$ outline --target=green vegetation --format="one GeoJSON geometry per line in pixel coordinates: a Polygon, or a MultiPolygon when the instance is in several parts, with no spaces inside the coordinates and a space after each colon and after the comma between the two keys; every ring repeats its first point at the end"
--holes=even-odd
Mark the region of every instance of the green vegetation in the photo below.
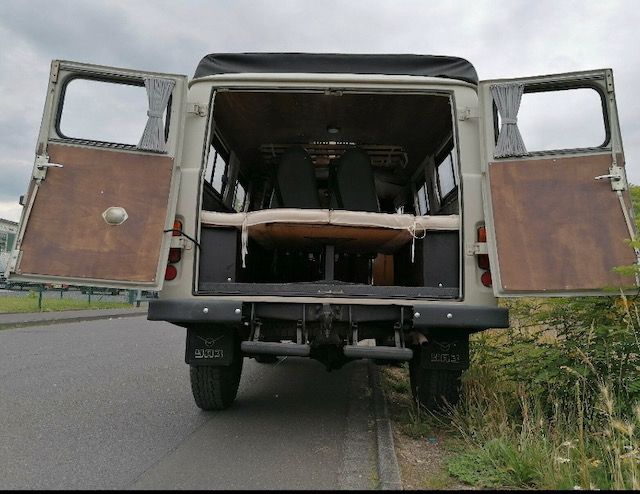
{"type": "MultiPolygon", "coordinates": [[[[65,298],[61,299],[57,298],[42,298],[42,311],[60,311],[71,310],[94,309],[121,308],[132,306],[124,302],[119,302],[101,301],[93,297],[89,305],[88,298],[78,299],[65,298]]],[[[38,312],[38,294],[34,292],[30,292],[27,296],[21,297],[0,297],[0,313],[34,312],[38,312]]]]}
{"type": "MultiPolygon", "coordinates": [[[[447,450],[446,469],[451,483],[457,481],[481,488],[584,489],[640,489],[640,302],[621,297],[538,300],[528,299],[510,303],[512,326],[508,330],[490,331],[473,335],[471,341],[471,367],[463,376],[463,400],[446,414],[436,416],[419,409],[411,399],[406,368],[385,370],[382,382],[390,402],[394,421],[403,435],[421,441],[425,448],[437,438],[447,450]]],[[[441,475],[441,481],[446,485],[446,475],[441,475]]]]}
{"type": "Polygon", "coordinates": [[[625,298],[607,297],[595,299],[556,299],[544,302],[526,300],[511,304],[513,324],[509,331],[478,334],[472,341],[472,366],[463,379],[465,398],[446,420],[462,435],[467,447],[464,452],[449,459],[449,472],[460,480],[482,487],[503,487],[553,489],[640,489],[640,440],[636,432],[640,429],[640,384],[637,379],[640,368],[640,315],[634,302],[625,298]]]}
{"type": "MultiPolygon", "coordinates": [[[[406,435],[417,437],[433,433],[435,420],[440,428],[455,433],[463,445],[449,455],[446,462],[448,473],[460,482],[482,488],[587,489],[640,489],[640,292],[633,297],[617,296],[593,298],[525,299],[505,304],[510,308],[511,326],[508,330],[487,331],[471,337],[471,367],[463,376],[463,400],[446,415],[428,418],[413,405],[405,406],[405,412],[394,417],[406,435]]],[[[640,206],[640,187],[631,187],[631,197],[638,219],[640,206]]],[[[628,274],[640,274],[638,265],[619,269],[628,274]]],[[[388,388],[397,394],[405,387],[400,383],[389,383],[388,388]]],[[[632,243],[640,249],[640,241],[632,243]]]]}

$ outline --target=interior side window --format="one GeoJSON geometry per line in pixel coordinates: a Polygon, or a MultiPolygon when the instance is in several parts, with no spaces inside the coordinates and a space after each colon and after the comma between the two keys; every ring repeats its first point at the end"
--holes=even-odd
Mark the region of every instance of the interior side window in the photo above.
{"type": "Polygon", "coordinates": [[[246,199],[246,192],[244,186],[238,181],[235,189],[233,203],[233,209],[239,212],[245,211],[244,210],[246,199]]]}
{"type": "Polygon", "coordinates": [[[417,192],[418,212],[419,215],[425,215],[429,213],[430,207],[427,190],[427,184],[424,182],[417,192]]]}
{"type": "Polygon", "coordinates": [[[447,154],[441,155],[437,161],[437,168],[438,184],[439,196],[441,200],[445,199],[457,186],[457,180],[454,163],[453,154],[453,150],[450,150],[447,154]]]}
{"type": "Polygon", "coordinates": [[[209,151],[205,173],[205,179],[213,188],[217,192],[222,196],[224,192],[227,183],[227,179],[229,158],[229,154],[219,138],[215,135],[209,151]]]}

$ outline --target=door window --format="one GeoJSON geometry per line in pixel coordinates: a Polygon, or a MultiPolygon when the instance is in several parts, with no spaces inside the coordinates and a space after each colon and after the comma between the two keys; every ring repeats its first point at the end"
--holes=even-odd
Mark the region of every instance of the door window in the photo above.
{"type": "Polygon", "coordinates": [[[136,146],[145,128],[147,121],[148,100],[145,86],[110,82],[95,79],[73,78],[66,84],[58,122],[58,134],[63,138],[136,146]]]}
{"type": "Polygon", "coordinates": [[[522,97],[521,105],[518,114],[518,126],[528,152],[535,152],[568,149],[594,148],[603,146],[607,144],[607,136],[601,94],[593,88],[584,87],[540,92],[525,92],[522,97]]]}

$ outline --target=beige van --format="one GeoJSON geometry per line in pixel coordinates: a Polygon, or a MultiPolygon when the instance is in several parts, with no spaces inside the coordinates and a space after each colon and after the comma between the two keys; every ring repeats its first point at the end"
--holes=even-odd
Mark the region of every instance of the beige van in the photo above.
{"type": "Polygon", "coordinates": [[[414,397],[428,409],[457,401],[460,374],[469,364],[469,334],[508,326],[508,311],[497,306],[497,297],[599,295],[638,284],[635,279],[618,274],[613,268],[638,263],[638,255],[627,241],[635,236],[626,178],[611,69],[479,83],[474,67],[464,59],[440,56],[273,53],[210,54],[201,60],[193,78],[61,61],[53,61],[32,176],[25,199],[18,240],[9,265],[9,279],[159,291],[159,298],[150,302],[147,318],[186,327],[186,358],[196,405],[207,410],[227,408],[236,397],[244,356],[268,365],[283,356],[311,357],[332,371],[356,359],[369,358],[381,363],[409,362],[414,397]],[[581,131],[586,121],[594,121],[592,130],[581,131]]]}

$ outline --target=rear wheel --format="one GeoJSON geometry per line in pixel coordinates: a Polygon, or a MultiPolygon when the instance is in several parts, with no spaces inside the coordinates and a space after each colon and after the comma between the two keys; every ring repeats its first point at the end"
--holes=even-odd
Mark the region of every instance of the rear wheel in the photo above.
{"type": "Polygon", "coordinates": [[[235,353],[232,364],[228,366],[190,366],[190,376],[192,393],[197,406],[202,409],[208,411],[226,409],[232,404],[236,397],[239,385],[242,370],[243,358],[239,351],[235,353]]]}
{"type": "Polygon", "coordinates": [[[411,389],[415,401],[421,406],[430,411],[446,411],[449,407],[458,403],[460,395],[460,378],[463,371],[458,369],[453,370],[449,369],[425,369],[420,366],[420,347],[414,350],[414,358],[410,361],[409,368],[411,389]]]}

